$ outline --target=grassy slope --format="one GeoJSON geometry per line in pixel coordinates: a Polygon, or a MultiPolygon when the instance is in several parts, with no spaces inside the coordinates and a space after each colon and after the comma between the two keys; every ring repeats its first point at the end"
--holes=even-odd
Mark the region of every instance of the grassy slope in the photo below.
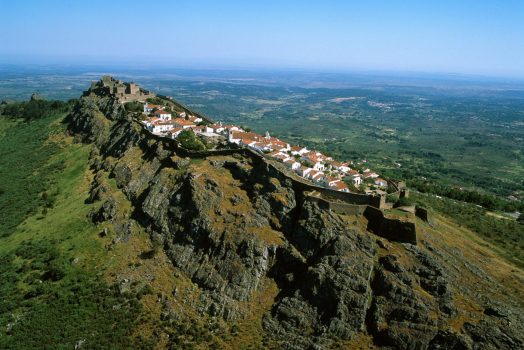
{"type": "Polygon", "coordinates": [[[444,197],[438,199],[435,195],[412,192],[411,197],[416,201],[444,215],[454,222],[455,227],[464,227],[475,232],[481,238],[492,244],[492,249],[510,262],[520,267],[524,267],[524,224],[518,224],[516,220],[507,218],[494,216],[483,208],[467,203],[452,200],[444,197]]]}
{"type": "Polygon", "coordinates": [[[103,348],[129,348],[145,346],[145,342],[131,336],[141,307],[136,298],[120,295],[103,277],[97,263],[109,258],[98,238],[99,229],[88,222],[87,215],[92,206],[83,204],[89,185],[87,177],[89,147],[71,143],[71,139],[64,136],[63,129],[59,122],[63,116],[55,116],[29,123],[2,120],[0,125],[3,136],[0,143],[1,162],[2,166],[1,179],[5,191],[0,198],[4,214],[0,227],[2,234],[0,241],[0,278],[3,282],[0,287],[0,348],[10,349],[53,348],[72,348],[76,342],[84,340],[90,347],[103,348]],[[53,192],[53,199],[41,199],[44,191],[53,192]]]}

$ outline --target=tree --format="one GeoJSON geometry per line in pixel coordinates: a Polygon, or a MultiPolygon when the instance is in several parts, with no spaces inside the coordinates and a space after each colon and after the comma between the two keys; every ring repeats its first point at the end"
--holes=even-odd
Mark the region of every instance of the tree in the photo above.
{"type": "Polygon", "coordinates": [[[199,140],[191,129],[185,129],[178,135],[177,139],[182,147],[187,149],[190,150],[200,151],[201,150],[205,150],[206,148],[203,142],[199,140]]]}

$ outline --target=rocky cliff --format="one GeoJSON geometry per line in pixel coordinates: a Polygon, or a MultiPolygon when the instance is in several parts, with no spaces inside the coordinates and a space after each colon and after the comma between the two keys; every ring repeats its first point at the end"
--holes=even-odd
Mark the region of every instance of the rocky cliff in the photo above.
{"type": "Polygon", "coordinates": [[[127,115],[124,108],[113,97],[85,94],[66,120],[69,130],[80,141],[92,144],[91,163],[93,179],[86,201],[100,203],[91,216],[95,223],[111,223],[113,243],[124,244],[135,226],[146,229],[155,245],[167,253],[178,277],[173,276],[173,294],[159,298],[163,306],[162,321],[175,323],[185,314],[221,320],[225,325],[240,324],[244,321],[259,324],[265,340],[257,346],[292,349],[356,348],[367,347],[403,349],[515,349],[524,347],[522,272],[505,264],[467,238],[450,236],[448,221],[435,219],[433,225],[417,221],[420,232],[418,244],[391,242],[368,231],[366,217],[336,214],[309,200],[284,177],[260,159],[241,154],[185,158],[171,143],[151,136],[127,115]],[[180,276],[191,282],[192,297],[182,296],[177,285],[180,276]],[[113,185],[125,196],[125,202],[116,199],[111,189],[113,185]]]}

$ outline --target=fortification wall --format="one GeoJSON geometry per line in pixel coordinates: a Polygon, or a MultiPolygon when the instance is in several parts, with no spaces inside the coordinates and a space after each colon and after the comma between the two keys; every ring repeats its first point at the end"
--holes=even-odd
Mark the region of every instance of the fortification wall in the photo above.
{"type": "Polygon", "coordinates": [[[402,221],[398,219],[387,218],[382,211],[369,205],[364,212],[364,216],[368,219],[368,230],[376,234],[389,240],[406,243],[417,244],[416,233],[416,226],[414,222],[406,221],[402,221]]]}
{"type": "Polygon", "coordinates": [[[306,196],[306,200],[317,203],[319,207],[325,210],[330,210],[338,214],[347,215],[364,215],[368,221],[368,225],[367,229],[380,236],[392,241],[415,244],[417,243],[416,234],[416,226],[414,222],[399,220],[385,217],[383,212],[379,209],[368,205],[362,205],[336,202],[327,199],[314,196],[306,196]]]}
{"type": "Polygon", "coordinates": [[[326,210],[330,210],[338,214],[347,215],[354,215],[358,216],[363,215],[368,205],[362,205],[346,203],[334,202],[323,198],[312,196],[306,196],[306,200],[311,202],[315,202],[321,208],[326,210]]]}

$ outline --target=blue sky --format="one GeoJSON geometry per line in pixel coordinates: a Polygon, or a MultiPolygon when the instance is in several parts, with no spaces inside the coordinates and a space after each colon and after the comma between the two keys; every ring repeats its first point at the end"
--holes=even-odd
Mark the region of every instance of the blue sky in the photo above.
{"type": "Polygon", "coordinates": [[[201,67],[249,68],[253,67],[340,70],[370,70],[440,72],[524,77],[524,0],[439,0],[299,1],[226,1],[183,0],[179,1],[99,1],[58,1],[0,0],[0,63],[73,63],[155,65],[201,67]]]}

